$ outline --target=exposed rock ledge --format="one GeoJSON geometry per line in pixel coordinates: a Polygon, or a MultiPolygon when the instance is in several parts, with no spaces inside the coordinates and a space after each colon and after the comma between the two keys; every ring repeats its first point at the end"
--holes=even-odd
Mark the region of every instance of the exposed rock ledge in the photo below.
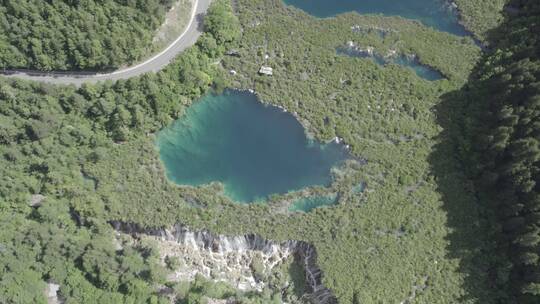
{"type": "Polygon", "coordinates": [[[135,224],[112,222],[113,227],[119,232],[128,234],[135,238],[149,237],[160,242],[162,258],[172,255],[180,259],[183,266],[176,270],[170,279],[175,280],[191,280],[198,274],[210,279],[226,281],[243,290],[262,290],[266,283],[258,279],[251,269],[251,265],[256,255],[262,262],[265,272],[270,272],[288,258],[294,256],[301,261],[304,266],[308,292],[306,296],[313,304],[336,304],[337,300],[330,290],[322,284],[322,272],[316,264],[316,251],[314,247],[306,242],[296,241],[275,242],[252,234],[233,236],[215,235],[205,230],[193,231],[182,225],[176,225],[168,229],[144,229],[135,224]]]}
{"type": "Polygon", "coordinates": [[[50,304],[61,304],[65,301],[58,296],[58,292],[61,286],[57,284],[52,282],[47,282],[47,287],[45,292],[47,297],[47,303],[50,304]]]}

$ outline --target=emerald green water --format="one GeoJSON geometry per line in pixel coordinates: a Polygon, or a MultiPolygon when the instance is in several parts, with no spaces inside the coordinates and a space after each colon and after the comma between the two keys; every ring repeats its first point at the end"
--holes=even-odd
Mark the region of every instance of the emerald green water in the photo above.
{"type": "Polygon", "coordinates": [[[165,166],[167,177],[178,184],[196,186],[217,182],[223,183],[226,195],[238,202],[250,202],[262,200],[273,194],[281,194],[316,185],[328,185],[331,181],[330,169],[334,166],[340,165],[349,155],[343,146],[333,143],[323,145],[307,139],[303,128],[293,116],[276,107],[266,106],[259,102],[254,94],[235,91],[227,91],[220,95],[208,95],[190,107],[183,117],[159,133],[157,143],[161,159],[165,166]]]}
{"type": "Polygon", "coordinates": [[[337,202],[337,195],[327,195],[325,196],[316,196],[301,198],[297,200],[289,207],[289,211],[295,211],[308,212],[316,208],[333,205],[337,202]]]}
{"type": "Polygon", "coordinates": [[[400,16],[405,18],[417,20],[430,27],[457,35],[462,36],[469,35],[464,27],[460,24],[456,8],[449,4],[450,2],[446,0],[335,0],[331,1],[327,0],[283,0],[286,4],[294,6],[301,9],[314,16],[323,18],[333,16],[342,13],[355,11],[361,14],[380,14],[388,16],[400,16]]]}

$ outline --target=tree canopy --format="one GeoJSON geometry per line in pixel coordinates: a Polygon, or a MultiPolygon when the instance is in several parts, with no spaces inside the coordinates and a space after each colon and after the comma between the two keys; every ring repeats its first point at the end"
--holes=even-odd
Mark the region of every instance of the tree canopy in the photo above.
{"type": "Polygon", "coordinates": [[[52,70],[93,70],[110,69],[139,60],[150,52],[155,31],[163,21],[166,10],[171,6],[173,0],[54,0],[50,1],[32,0],[2,0],[0,4],[0,68],[27,68],[47,71],[52,70]]]}
{"type": "MultiPolygon", "coordinates": [[[[256,233],[278,239],[304,239],[315,244],[326,285],[345,303],[402,301],[484,303],[538,303],[539,285],[539,120],[538,5],[533,1],[512,1],[506,22],[492,35],[493,50],[484,56],[463,92],[459,135],[461,155],[476,186],[469,185],[448,163],[454,155],[447,152],[442,159],[431,160],[440,132],[433,109],[442,94],[461,87],[481,52],[472,42],[428,29],[403,19],[349,14],[320,21],[284,7],[281,1],[236,0],[240,25],[227,0],[220,0],[209,11],[204,36],[163,71],[113,83],[67,88],[0,78],[0,298],[7,303],[45,303],[43,290],[50,281],[61,285],[59,295],[69,303],[163,303],[167,300],[159,291],[164,285],[173,289],[185,303],[204,303],[210,297],[236,297],[247,303],[280,301],[268,293],[258,297],[239,294],[232,288],[198,279],[190,284],[168,285],[152,244],[118,245],[108,220],[135,221],[144,225],[169,225],[177,221],[229,234],[256,233]],[[292,111],[317,138],[343,137],[356,157],[365,161],[358,173],[335,172],[340,179],[330,187],[339,195],[339,204],[304,214],[289,214],[279,204],[299,193],[273,198],[265,205],[237,206],[220,195],[220,187],[180,188],[166,182],[151,135],[180,115],[190,103],[213,87],[219,89],[229,84],[242,89],[254,88],[263,99],[292,111]],[[368,60],[337,55],[335,49],[350,40],[388,52],[399,46],[399,51],[419,55],[419,60],[441,71],[448,78],[429,83],[417,77],[412,70],[395,65],[380,66],[368,60]],[[486,248],[460,245],[480,244],[483,220],[475,217],[477,199],[472,191],[497,219],[489,224],[489,233],[497,234],[496,250],[481,257],[493,264],[486,276],[469,256],[486,248]],[[485,301],[466,296],[485,293],[487,284],[499,293],[485,301]],[[274,77],[256,75],[261,64],[274,67],[274,77]],[[429,166],[443,162],[442,174],[429,166]],[[479,278],[472,287],[465,284],[468,277],[479,278]],[[362,182],[361,194],[350,190],[362,182]],[[450,226],[455,220],[461,228],[450,226]]],[[[29,67],[37,55],[16,52],[9,39],[10,31],[0,33],[0,55],[29,67]]],[[[76,8],[94,1],[50,1],[38,5],[65,5],[76,8]]],[[[133,8],[144,2],[115,0],[115,4],[133,8]]],[[[78,67],[71,62],[62,68],[78,67]]]]}
{"type": "Polygon", "coordinates": [[[501,256],[494,264],[494,284],[505,291],[501,301],[507,303],[540,303],[540,35],[540,5],[537,1],[525,0],[515,0],[507,5],[507,19],[500,27],[492,31],[490,44],[494,47],[481,61],[464,91],[467,104],[462,118],[465,123],[462,145],[463,157],[467,163],[471,175],[476,182],[481,199],[496,214],[497,222],[493,229],[498,232],[497,251],[501,256]]]}
{"type": "MultiPolygon", "coordinates": [[[[85,167],[107,158],[112,146],[160,129],[178,115],[185,106],[209,89],[217,71],[212,63],[215,59],[196,44],[159,74],[150,74],[124,81],[94,85],[85,85],[80,88],[48,85],[4,78],[0,78],[0,197],[0,303],[46,303],[46,283],[60,284],[59,297],[69,303],[170,303],[169,299],[156,288],[165,283],[165,268],[159,263],[154,245],[140,242],[122,246],[114,242],[114,232],[106,217],[106,198],[94,192],[99,181],[86,173],[85,167]]],[[[36,1],[36,10],[42,5],[64,5],[74,8],[87,5],[103,7],[110,5],[122,5],[150,12],[160,9],[156,1],[104,1],[103,5],[88,1],[36,1]]],[[[19,6],[6,3],[5,6],[15,10],[19,6]]],[[[211,32],[207,32],[208,37],[217,41],[211,32]]]]}

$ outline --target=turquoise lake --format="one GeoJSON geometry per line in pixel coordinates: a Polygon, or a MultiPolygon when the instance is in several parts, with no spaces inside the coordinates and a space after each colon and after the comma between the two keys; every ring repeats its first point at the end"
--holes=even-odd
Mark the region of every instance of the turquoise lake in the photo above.
{"type": "Polygon", "coordinates": [[[290,114],[276,107],[265,105],[259,102],[254,94],[229,90],[219,95],[207,95],[190,107],[183,117],[159,133],[157,143],[161,159],[165,166],[167,177],[174,182],[181,185],[197,186],[217,182],[223,183],[226,195],[235,201],[246,203],[263,200],[274,194],[281,194],[311,186],[329,184],[331,180],[331,168],[342,164],[348,157],[348,152],[343,146],[335,143],[321,144],[307,138],[302,125],[290,114]]]}
{"type": "Polygon", "coordinates": [[[387,16],[400,16],[405,18],[418,20],[424,24],[439,30],[462,36],[469,35],[463,26],[459,24],[459,20],[457,10],[451,6],[447,0],[336,0],[332,1],[324,0],[283,0],[286,4],[294,6],[301,9],[314,16],[323,18],[334,16],[341,13],[356,11],[361,14],[381,14],[387,16]]]}

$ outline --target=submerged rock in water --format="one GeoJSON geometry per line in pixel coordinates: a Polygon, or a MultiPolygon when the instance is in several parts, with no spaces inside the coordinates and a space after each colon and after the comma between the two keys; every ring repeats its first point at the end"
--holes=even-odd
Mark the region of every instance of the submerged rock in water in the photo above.
{"type": "Polygon", "coordinates": [[[193,231],[182,225],[176,225],[168,229],[144,229],[134,224],[114,222],[113,225],[116,230],[123,233],[129,234],[135,238],[149,238],[159,242],[160,254],[163,262],[167,256],[179,258],[180,262],[170,279],[180,281],[193,281],[196,275],[201,275],[208,279],[227,282],[242,291],[261,291],[270,284],[265,278],[290,258],[294,258],[301,262],[304,269],[307,293],[305,297],[310,299],[312,303],[323,304],[335,304],[337,300],[330,290],[322,284],[322,272],[316,263],[317,255],[315,248],[306,242],[292,240],[280,242],[265,239],[253,234],[234,236],[216,235],[205,230],[193,231]]]}

